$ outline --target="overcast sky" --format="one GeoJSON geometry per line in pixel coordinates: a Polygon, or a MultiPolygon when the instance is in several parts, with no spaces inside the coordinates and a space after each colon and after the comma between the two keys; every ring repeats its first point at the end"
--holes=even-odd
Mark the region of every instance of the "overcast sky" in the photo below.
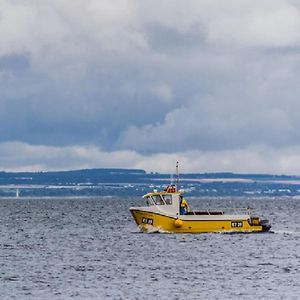
{"type": "Polygon", "coordinates": [[[284,0],[218,0],[141,0],[0,0],[0,170],[54,170],[101,167],[143,168],[148,171],[172,172],[178,159],[183,172],[207,172],[230,171],[236,172],[300,174],[300,1],[284,0]]]}

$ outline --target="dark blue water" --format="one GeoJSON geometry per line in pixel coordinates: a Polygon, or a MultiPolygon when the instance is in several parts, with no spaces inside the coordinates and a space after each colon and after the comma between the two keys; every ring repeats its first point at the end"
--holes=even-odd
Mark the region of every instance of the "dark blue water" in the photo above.
{"type": "Polygon", "coordinates": [[[249,198],[229,199],[194,199],[189,202],[193,208],[211,208],[232,206],[239,207],[252,206],[259,214],[271,219],[273,233],[259,234],[200,234],[196,235],[154,234],[139,234],[128,210],[130,206],[142,204],[142,200],[137,198],[53,199],[0,199],[0,299],[149,299],[153,298],[170,299],[300,299],[300,200],[289,198],[275,198],[253,199],[249,198]]]}

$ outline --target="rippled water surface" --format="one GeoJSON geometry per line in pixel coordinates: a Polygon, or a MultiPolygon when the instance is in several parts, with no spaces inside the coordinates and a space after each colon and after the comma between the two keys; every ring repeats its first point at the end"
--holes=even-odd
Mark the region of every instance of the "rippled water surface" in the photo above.
{"type": "Polygon", "coordinates": [[[222,207],[246,207],[250,205],[258,213],[271,220],[273,233],[257,234],[187,234],[183,235],[167,234],[145,234],[139,233],[128,211],[130,206],[142,204],[142,199],[132,198],[25,199],[0,199],[1,210],[0,215],[0,299],[149,299],[153,298],[170,299],[300,299],[300,200],[291,198],[231,199],[193,199],[189,202],[193,208],[222,207]]]}

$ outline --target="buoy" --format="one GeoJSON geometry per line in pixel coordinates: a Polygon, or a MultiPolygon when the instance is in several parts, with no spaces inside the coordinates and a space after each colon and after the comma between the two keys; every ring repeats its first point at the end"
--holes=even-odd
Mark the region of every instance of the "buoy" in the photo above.
{"type": "Polygon", "coordinates": [[[177,219],[174,221],[174,225],[176,228],[180,228],[181,227],[183,223],[181,219],[177,219]]]}

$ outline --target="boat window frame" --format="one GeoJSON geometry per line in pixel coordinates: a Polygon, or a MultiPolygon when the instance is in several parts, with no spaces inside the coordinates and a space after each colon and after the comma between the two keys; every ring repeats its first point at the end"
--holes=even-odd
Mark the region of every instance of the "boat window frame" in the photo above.
{"type": "Polygon", "coordinates": [[[154,204],[158,206],[165,205],[166,205],[165,200],[164,202],[163,196],[162,198],[160,194],[154,194],[156,195],[151,195],[152,200],[154,204]],[[154,197],[159,197],[161,201],[161,203],[159,204],[157,203],[154,197]]]}
{"type": "Polygon", "coordinates": [[[172,200],[172,195],[170,194],[163,194],[165,195],[161,195],[166,205],[172,205],[173,201],[172,200]],[[167,204],[166,198],[168,197],[170,199],[167,199],[167,200],[171,201],[168,203],[167,204]]]}
{"type": "Polygon", "coordinates": [[[154,206],[155,204],[152,198],[150,197],[152,196],[147,196],[146,198],[145,196],[147,206],[154,206]]]}

